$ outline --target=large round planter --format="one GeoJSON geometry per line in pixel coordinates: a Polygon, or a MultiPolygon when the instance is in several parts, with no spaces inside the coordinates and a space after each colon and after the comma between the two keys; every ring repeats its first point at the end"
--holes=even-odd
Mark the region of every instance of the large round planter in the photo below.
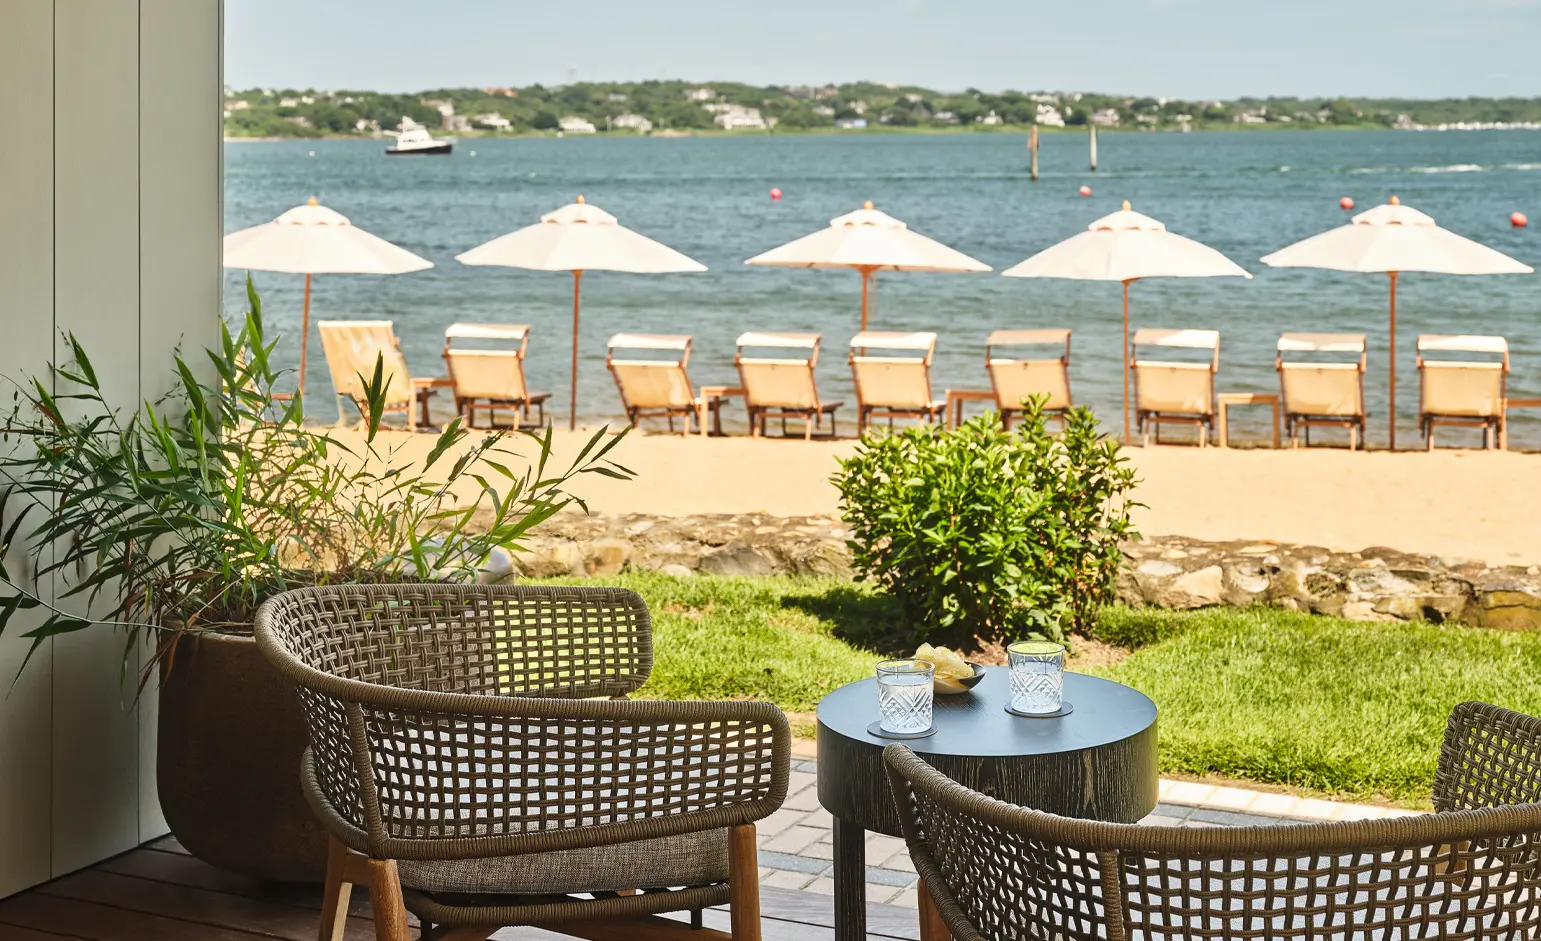
{"type": "Polygon", "coordinates": [[[181,638],[170,666],[162,663],[159,717],[158,789],[162,810],[174,836],[194,856],[217,867],[267,881],[320,882],[324,877],[327,838],[302,795],[299,777],[300,758],[308,739],[295,690],[262,658],[253,637],[191,633],[181,638]]]}

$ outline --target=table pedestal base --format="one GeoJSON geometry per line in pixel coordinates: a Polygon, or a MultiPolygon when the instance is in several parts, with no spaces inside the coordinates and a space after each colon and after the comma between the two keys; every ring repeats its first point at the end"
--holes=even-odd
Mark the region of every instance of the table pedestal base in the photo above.
{"type": "Polygon", "coordinates": [[[865,831],[860,825],[835,817],[833,828],[835,941],[866,941],[865,852],[865,831]]]}

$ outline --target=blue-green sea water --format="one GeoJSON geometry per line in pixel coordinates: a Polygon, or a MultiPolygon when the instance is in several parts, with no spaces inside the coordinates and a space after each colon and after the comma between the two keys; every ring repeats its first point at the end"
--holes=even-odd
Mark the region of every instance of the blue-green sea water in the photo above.
{"type": "MultiPolygon", "coordinates": [[[[378,141],[258,142],[226,145],[226,231],[264,222],[313,195],[362,227],[434,261],[435,269],[402,276],[324,276],[314,282],[313,319],[391,318],[416,375],[440,375],[443,330],[456,320],[533,323],[528,369],[531,385],[566,403],[572,278],[562,274],[461,266],[455,254],[526,224],[581,194],[631,227],[704,262],[707,273],[646,276],[592,272],[584,278],[579,413],[584,422],[617,417],[621,403],[604,365],[605,339],[619,330],[690,333],[696,338],[691,377],[699,384],[734,384],[734,338],[745,329],[808,330],[826,337],[818,375],[822,395],[855,405],[844,350],[859,321],[859,276],[852,272],[750,268],[743,259],[819,228],[868,199],[918,230],[1002,270],[1118,208],[1121,200],[1222,251],[1256,275],[1255,279],[1150,280],[1133,286],[1133,326],[1217,328],[1221,334],[1220,390],[1275,391],[1274,345],[1281,330],[1358,331],[1370,336],[1371,442],[1384,442],[1387,392],[1387,278],[1264,267],[1258,257],[1347,220],[1338,198],[1350,195],[1362,210],[1395,194],[1449,228],[1541,268],[1541,232],[1509,226],[1511,211],[1541,218],[1541,132],[1410,133],[1388,132],[1103,134],[1100,172],[1088,173],[1084,136],[1045,135],[1039,183],[1029,182],[1024,135],[466,140],[447,158],[387,159],[378,141]]],[[[1067,326],[1073,329],[1073,392],[1112,428],[1119,411],[1119,285],[967,275],[880,273],[872,327],[941,333],[933,376],[934,388],[988,388],[982,360],[986,335],[1001,327],[1067,326]]],[[[1534,276],[1470,278],[1408,274],[1401,281],[1398,327],[1400,444],[1414,442],[1417,389],[1413,344],[1419,332],[1493,333],[1509,337],[1514,365],[1510,395],[1541,395],[1541,280],[1534,276]]],[[[279,354],[297,366],[301,276],[256,273],[271,326],[285,335],[279,354]]],[[[322,421],[334,417],[326,368],[313,332],[309,376],[311,407],[322,421]]],[[[1515,443],[1541,446],[1541,418],[1516,418],[1515,443]]],[[[1238,435],[1260,437],[1267,417],[1249,409],[1235,414],[1238,435]]],[[[227,279],[227,307],[241,309],[240,272],[227,279]]]]}

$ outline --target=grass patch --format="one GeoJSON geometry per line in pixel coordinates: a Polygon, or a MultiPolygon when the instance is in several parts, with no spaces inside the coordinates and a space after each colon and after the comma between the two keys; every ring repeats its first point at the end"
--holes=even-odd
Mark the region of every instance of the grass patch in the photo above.
{"type": "MultiPolygon", "coordinates": [[[[1078,668],[1140,688],[1160,707],[1161,770],[1167,773],[1225,776],[1351,799],[1378,799],[1425,807],[1446,719],[1455,704],[1473,698],[1536,714],[1541,713],[1541,636],[1417,623],[1359,623],[1261,608],[1173,612],[1115,607],[1104,610],[1096,641],[1133,650],[1128,656],[1078,668]]],[[[656,669],[643,694],[668,699],[752,698],[773,701],[789,712],[809,712],[829,690],[869,675],[879,657],[905,643],[896,632],[890,602],[861,585],[834,579],[670,577],[632,573],[595,582],[630,588],[643,595],[654,615],[656,669]]]]}
{"type": "Polygon", "coordinates": [[[1162,771],[1200,775],[1216,774],[1359,799],[1379,798],[1425,806],[1446,721],[1454,705],[1475,698],[1533,714],[1541,712],[1541,636],[1421,623],[1360,623],[1258,607],[1178,613],[1114,607],[1105,612],[1099,637],[1122,646],[1134,639],[1144,644],[1115,666],[1090,671],[1132,686],[1153,697],[1159,709],[1162,771]]]}
{"type": "Polygon", "coordinates": [[[882,631],[878,613],[885,607],[883,600],[846,582],[831,579],[671,577],[648,574],[628,574],[611,578],[585,580],[587,584],[611,585],[635,590],[646,600],[653,619],[655,663],[653,673],[640,695],[658,699],[751,699],[772,701],[789,712],[809,712],[832,689],[872,674],[880,655],[837,636],[837,623],[867,638],[882,631]]]}

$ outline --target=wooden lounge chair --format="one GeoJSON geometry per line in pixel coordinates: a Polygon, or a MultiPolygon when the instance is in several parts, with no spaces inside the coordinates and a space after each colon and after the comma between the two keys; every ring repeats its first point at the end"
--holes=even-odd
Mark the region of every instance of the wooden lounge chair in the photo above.
{"type": "Polygon", "coordinates": [[[530,393],[523,368],[531,328],[526,325],[486,323],[455,323],[446,329],[443,357],[452,387],[456,413],[465,416],[467,427],[476,427],[477,410],[487,411],[489,428],[497,427],[496,409],[516,411],[515,426],[528,423],[531,406],[537,410],[537,425],[545,425],[544,404],[549,398],[550,393],[530,393]],[[464,343],[478,341],[513,344],[512,348],[468,348],[464,343]]]}
{"type": "Polygon", "coordinates": [[[427,401],[439,383],[433,378],[413,379],[390,320],[375,321],[319,321],[317,325],[338,403],[339,423],[343,421],[343,399],[353,402],[362,414],[366,397],[364,383],[371,380],[377,363],[383,362],[382,374],[386,382],[385,413],[400,412],[405,415],[408,430],[416,430],[420,408],[426,414],[427,401]]]}
{"type": "MultiPolygon", "coordinates": [[[[689,335],[622,334],[615,335],[609,340],[606,363],[615,381],[632,427],[636,427],[640,418],[651,416],[667,417],[669,430],[673,433],[675,416],[682,418],[681,435],[689,435],[692,417],[697,421],[698,428],[704,429],[708,404],[697,395],[688,375],[687,367],[692,341],[689,335]],[[616,359],[617,349],[677,352],[677,357],[663,359],[616,359]]],[[[722,398],[714,398],[708,403],[713,412],[721,407],[722,398]]]]}
{"type": "Polygon", "coordinates": [[[1299,447],[1302,429],[1308,447],[1311,427],[1341,427],[1349,430],[1351,450],[1363,447],[1367,416],[1363,381],[1366,365],[1366,337],[1362,334],[1309,333],[1284,333],[1277,343],[1276,366],[1280,378],[1281,400],[1291,447],[1299,447]],[[1357,354],[1357,360],[1341,361],[1286,359],[1286,354],[1357,354]]]}
{"type": "Polygon", "coordinates": [[[1009,429],[1014,416],[1024,411],[1023,402],[1030,397],[1047,396],[1043,414],[1064,421],[1068,410],[1073,407],[1069,374],[1071,331],[1067,329],[1035,329],[1031,330],[997,330],[988,337],[986,349],[986,364],[997,407],[1005,427],[1009,429]],[[1049,358],[1019,358],[1021,353],[1012,347],[1060,347],[1060,356],[1049,358]]]}
{"type": "Polygon", "coordinates": [[[1341,941],[1377,939],[1535,939],[1541,930],[1541,720],[1495,706],[1469,702],[1456,707],[1449,721],[1432,791],[1435,813],[1375,820],[1207,829],[1119,824],[1061,817],[1001,802],[955,783],[899,743],[887,745],[885,759],[910,857],[921,879],[920,918],[922,940],[1101,939],[1112,941],[1341,941]]]}
{"type": "Polygon", "coordinates": [[[1130,367],[1134,377],[1137,424],[1143,435],[1143,443],[1148,446],[1153,427],[1159,445],[1161,423],[1191,424],[1197,426],[1199,447],[1205,446],[1213,430],[1216,411],[1215,377],[1218,367],[1219,333],[1214,330],[1184,329],[1180,330],[1144,328],[1137,331],[1132,339],[1130,367]],[[1141,348],[1208,350],[1211,354],[1209,362],[1141,359],[1140,352],[1141,348]]]}
{"type": "Polygon", "coordinates": [[[881,412],[888,417],[890,427],[895,416],[917,417],[929,422],[939,421],[945,412],[946,400],[932,397],[929,369],[933,358],[937,334],[928,332],[909,333],[865,331],[852,338],[849,359],[858,406],[858,433],[865,431],[874,415],[881,412]],[[869,355],[871,350],[902,351],[911,355],[897,356],[869,355]]]}
{"type": "Polygon", "coordinates": [[[1509,361],[1507,341],[1502,337],[1469,335],[1420,335],[1417,341],[1417,362],[1420,378],[1419,421],[1429,450],[1433,448],[1435,427],[1439,425],[1482,428],[1484,448],[1501,447],[1504,437],[1506,389],[1509,361]],[[1485,354],[1494,358],[1487,360],[1426,358],[1425,352],[1485,354]]]}
{"type": "Polygon", "coordinates": [[[767,420],[773,413],[781,418],[784,437],[787,417],[802,417],[806,423],[804,439],[808,440],[827,414],[831,423],[830,436],[835,435],[835,412],[844,402],[825,402],[819,398],[815,380],[815,371],[821,339],[821,334],[801,333],[747,332],[738,337],[735,364],[745,396],[752,436],[764,436],[767,420]],[[746,350],[807,350],[804,358],[779,358],[747,356],[746,350]]]}
{"type": "Polygon", "coordinates": [[[298,692],[310,739],[299,773],[310,804],[331,838],[319,937],[339,941],[347,930],[351,886],[368,886],[378,941],[408,941],[408,911],[423,923],[422,937],[443,941],[483,939],[506,926],[533,926],[593,939],[728,938],[659,916],[728,905],[734,941],[760,941],[756,822],[779,809],[788,788],[791,738],[787,718],[770,703],[625,701],[649,678],[653,657],[649,612],[635,592],[612,588],[399,584],[308,588],[279,594],[259,609],[254,630],[261,653],[298,692]]]}

